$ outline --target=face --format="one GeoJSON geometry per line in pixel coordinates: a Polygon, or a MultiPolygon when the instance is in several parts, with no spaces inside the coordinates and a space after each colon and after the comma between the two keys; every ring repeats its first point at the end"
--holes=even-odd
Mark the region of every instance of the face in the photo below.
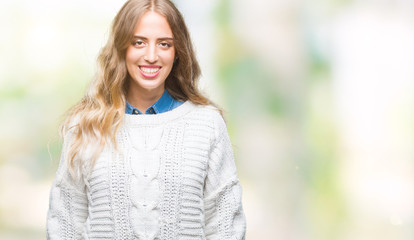
{"type": "Polygon", "coordinates": [[[154,92],[163,92],[165,81],[173,66],[175,54],[175,49],[173,43],[173,35],[170,27],[165,17],[153,11],[148,11],[140,18],[134,30],[133,39],[126,51],[126,64],[128,72],[130,76],[130,82],[129,87],[132,87],[139,91],[154,92]]]}

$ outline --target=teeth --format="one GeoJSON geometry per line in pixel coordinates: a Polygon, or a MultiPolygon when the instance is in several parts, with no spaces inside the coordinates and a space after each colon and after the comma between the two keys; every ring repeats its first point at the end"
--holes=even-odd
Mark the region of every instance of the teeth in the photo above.
{"type": "Polygon", "coordinates": [[[160,70],[160,68],[152,68],[140,67],[141,70],[146,73],[151,74],[152,74],[160,70]]]}

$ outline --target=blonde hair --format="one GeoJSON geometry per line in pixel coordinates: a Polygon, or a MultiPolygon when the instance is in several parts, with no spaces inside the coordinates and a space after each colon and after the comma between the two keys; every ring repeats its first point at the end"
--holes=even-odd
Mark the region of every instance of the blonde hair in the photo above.
{"type": "Polygon", "coordinates": [[[85,169],[90,170],[94,165],[98,156],[107,144],[113,143],[116,148],[116,134],[122,123],[125,112],[126,96],[128,85],[129,74],[126,67],[125,60],[126,50],[132,41],[134,28],[142,15],[149,11],[154,11],[164,16],[167,20],[173,33],[175,52],[177,59],[170,73],[165,82],[165,87],[174,99],[188,101],[198,105],[208,105],[213,103],[199,92],[197,85],[201,72],[193,48],[188,30],[181,14],[170,0],[129,0],[122,7],[114,19],[107,44],[102,48],[98,58],[98,70],[85,95],[78,103],[69,110],[60,130],[61,136],[65,136],[70,131],[73,137],[67,152],[69,171],[74,179],[80,178],[85,169]]]}

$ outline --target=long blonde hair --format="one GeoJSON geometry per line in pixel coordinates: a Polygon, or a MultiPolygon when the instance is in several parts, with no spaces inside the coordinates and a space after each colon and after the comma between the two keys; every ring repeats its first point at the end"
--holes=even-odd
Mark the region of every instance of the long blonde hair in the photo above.
{"type": "Polygon", "coordinates": [[[190,101],[195,104],[202,105],[213,104],[210,100],[201,94],[196,86],[201,73],[199,65],[195,55],[188,30],[181,14],[170,0],[129,0],[122,7],[114,19],[107,44],[102,48],[97,60],[98,64],[98,69],[84,97],[74,106],[69,110],[65,119],[61,125],[60,132],[61,136],[65,136],[68,132],[72,132],[72,139],[67,152],[68,166],[73,179],[79,179],[85,169],[90,170],[94,165],[98,156],[107,144],[113,143],[116,148],[116,134],[122,123],[125,112],[126,96],[128,85],[129,74],[126,67],[125,60],[126,50],[132,41],[134,28],[142,15],[148,11],[154,11],[164,16],[167,20],[173,33],[174,43],[177,59],[170,73],[165,82],[165,87],[175,100],[190,101]]]}

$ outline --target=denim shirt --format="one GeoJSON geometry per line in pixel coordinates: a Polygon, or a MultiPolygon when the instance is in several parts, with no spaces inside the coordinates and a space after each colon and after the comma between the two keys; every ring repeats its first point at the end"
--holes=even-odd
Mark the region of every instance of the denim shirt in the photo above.
{"type": "MultiPolygon", "coordinates": [[[[169,94],[167,90],[164,90],[164,92],[160,99],[158,100],[151,106],[146,110],[145,114],[157,114],[166,112],[172,110],[177,107],[184,103],[181,101],[176,100],[169,94]]],[[[138,110],[138,109],[134,107],[127,101],[126,103],[126,107],[125,112],[127,114],[137,115],[138,114],[142,114],[142,112],[138,110]]]]}

